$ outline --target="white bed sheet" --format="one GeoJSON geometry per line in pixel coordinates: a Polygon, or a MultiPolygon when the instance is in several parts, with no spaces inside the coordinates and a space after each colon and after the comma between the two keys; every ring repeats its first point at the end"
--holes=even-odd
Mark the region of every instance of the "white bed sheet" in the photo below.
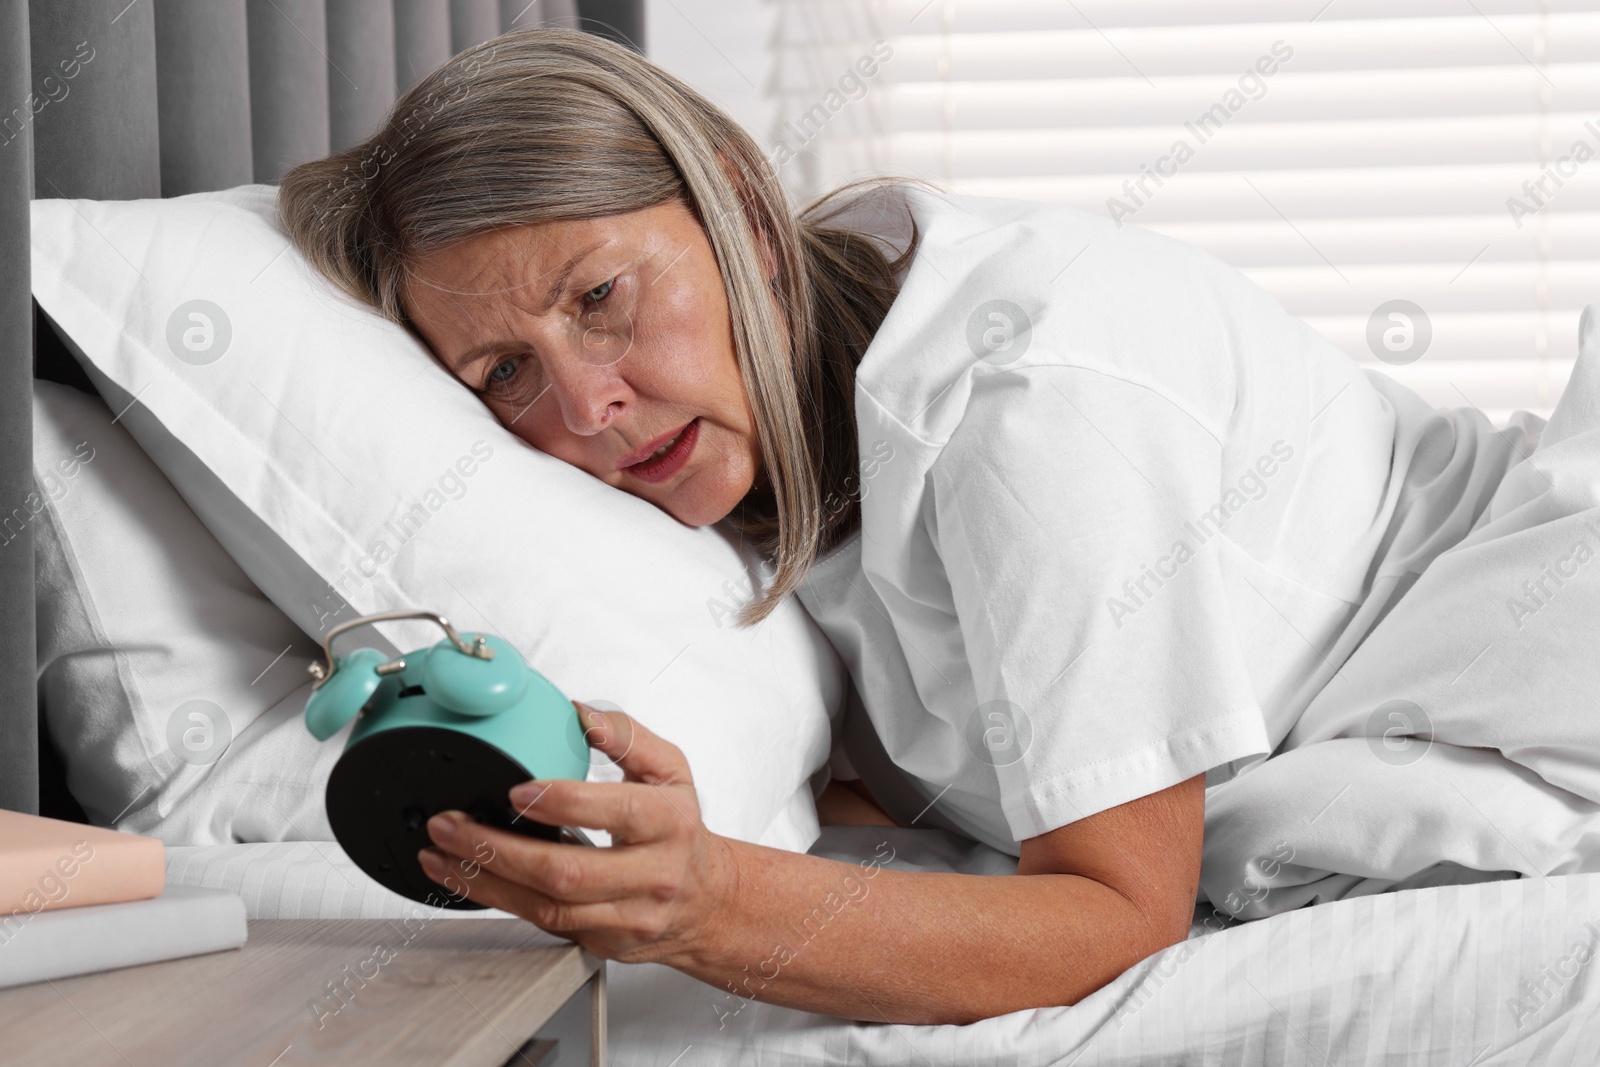
{"type": "MultiPolygon", "coordinates": [[[[1377,1063],[1442,1065],[1595,1064],[1600,1053],[1600,875],[1589,874],[1435,887],[1342,900],[1218,930],[1197,921],[1189,941],[1144,961],[1077,1006],[1019,1012],[967,1026],[908,1026],[848,1022],[752,1002],[718,1028],[729,1001],[722,993],[662,966],[609,965],[611,1061],[621,1067],[702,1067],[726,1064],[860,1064],[940,1067],[986,1063],[1096,1065],[1260,1065],[1377,1063]]],[[[244,897],[251,918],[402,917],[421,907],[390,894],[361,874],[332,842],[288,842],[168,848],[168,882],[230,889],[244,897]]],[[[959,851],[938,831],[896,831],[897,866],[969,869],[995,862],[977,850],[959,851]]],[[[503,914],[485,911],[447,913],[463,917],[503,914]]]]}

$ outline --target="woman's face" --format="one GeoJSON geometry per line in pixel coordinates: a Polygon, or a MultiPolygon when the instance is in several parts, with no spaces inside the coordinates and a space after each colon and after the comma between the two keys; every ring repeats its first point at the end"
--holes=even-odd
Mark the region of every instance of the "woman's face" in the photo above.
{"type": "Polygon", "coordinates": [[[407,315],[443,366],[478,393],[502,423],[530,445],[656,505],[687,525],[705,525],[724,518],[756,483],[762,463],[753,418],[735,356],[729,310],[719,269],[703,228],[684,204],[672,202],[635,212],[587,220],[534,224],[488,232],[414,261],[403,295],[407,315]]]}

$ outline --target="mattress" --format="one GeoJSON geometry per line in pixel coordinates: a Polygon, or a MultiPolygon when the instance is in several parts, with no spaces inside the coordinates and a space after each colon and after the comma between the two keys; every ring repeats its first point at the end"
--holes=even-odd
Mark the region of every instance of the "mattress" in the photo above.
{"type": "MultiPolygon", "coordinates": [[[[999,1062],[1026,1065],[1258,1065],[1375,1063],[1444,1065],[1595,1064],[1600,1053],[1600,873],[1433,887],[1341,900],[1242,924],[1199,910],[1188,941],[1148,958],[1076,1006],[1027,1010],[963,1026],[918,1026],[844,1021],[760,1003],[746,1003],[730,1016],[728,995],[660,965],[608,965],[611,1063],[626,1067],[755,1064],[873,1064],[939,1067],[999,1062]]],[[[244,898],[251,918],[383,918],[410,915],[420,906],[390,894],[357,870],[333,842],[281,842],[168,849],[168,882],[230,889],[244,898]]],[[[851,828],[829,832],[813,851],[845,859],[892,835],[896,867],[1002,874],[1008,859],[936,831],[851,828]]],[[[466,919],[502,912],[443,912],[466,919]]]]}

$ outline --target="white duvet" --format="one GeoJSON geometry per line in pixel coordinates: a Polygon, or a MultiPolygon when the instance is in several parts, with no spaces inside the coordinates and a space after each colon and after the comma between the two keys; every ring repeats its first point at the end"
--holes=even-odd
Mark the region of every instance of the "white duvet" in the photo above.
{"type": "Polygon", "coordinates": [[[1250,919],[1308,904],[1403,886],[1478,879],[1496,871],[1538,875],[1600,870],[1600,304],[1582,315],[1579,357],[1573,376],[1534,450],[1509,470],[1471,534],[1430,564],[1309,704],[1277,754],[1209,792],[1203,890],[1220,909],[1250,919]]]}

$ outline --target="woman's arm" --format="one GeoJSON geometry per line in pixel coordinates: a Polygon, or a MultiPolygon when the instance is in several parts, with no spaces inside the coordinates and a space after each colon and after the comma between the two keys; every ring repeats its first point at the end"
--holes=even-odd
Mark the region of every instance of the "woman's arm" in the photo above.
{"type": "Polygon", "coordinates": [[[666,962],[721,988],[732,982],[740,995],[840,1017],[908,1023],[964,1023],[1030,1007],[1075,1003],[1139,960],[1186,937],[1192,916],[1199,869],[1204,776],[1023,843],[1018,877],[878,871],[870,877],[860,867],[738,842],[728,842],[734,882],[706,935],[666,962]]]}
{"type": "Polygon", "coordinates": [[[730,993],[717,1014],[731,1014],[750,998],[846,1018],[909,1023],[963,1023],[1030,1007],[1073,1004],[1142,958],[1185,938],[1191,919],[1200,866],[1204,801],[1203,776],[1023,842],[1018,877],[902,872],[775,850],[710,834],[701,823],[687,764],[679,750],[615,712],[600,716],[585,708],[595,746],[615,757],[633,781],[621,783],[529,782],[513,790],[513,801],[544,823],[607,827],[614,835],[612,849],[589,849],[526,838],[464,821],[453,836],[443,832],[444,817],[429,822],[430,833],[448,858],[424,851],[430,876],[482,903],[511,911],[608,959],[669,964],[730,993]]]}

